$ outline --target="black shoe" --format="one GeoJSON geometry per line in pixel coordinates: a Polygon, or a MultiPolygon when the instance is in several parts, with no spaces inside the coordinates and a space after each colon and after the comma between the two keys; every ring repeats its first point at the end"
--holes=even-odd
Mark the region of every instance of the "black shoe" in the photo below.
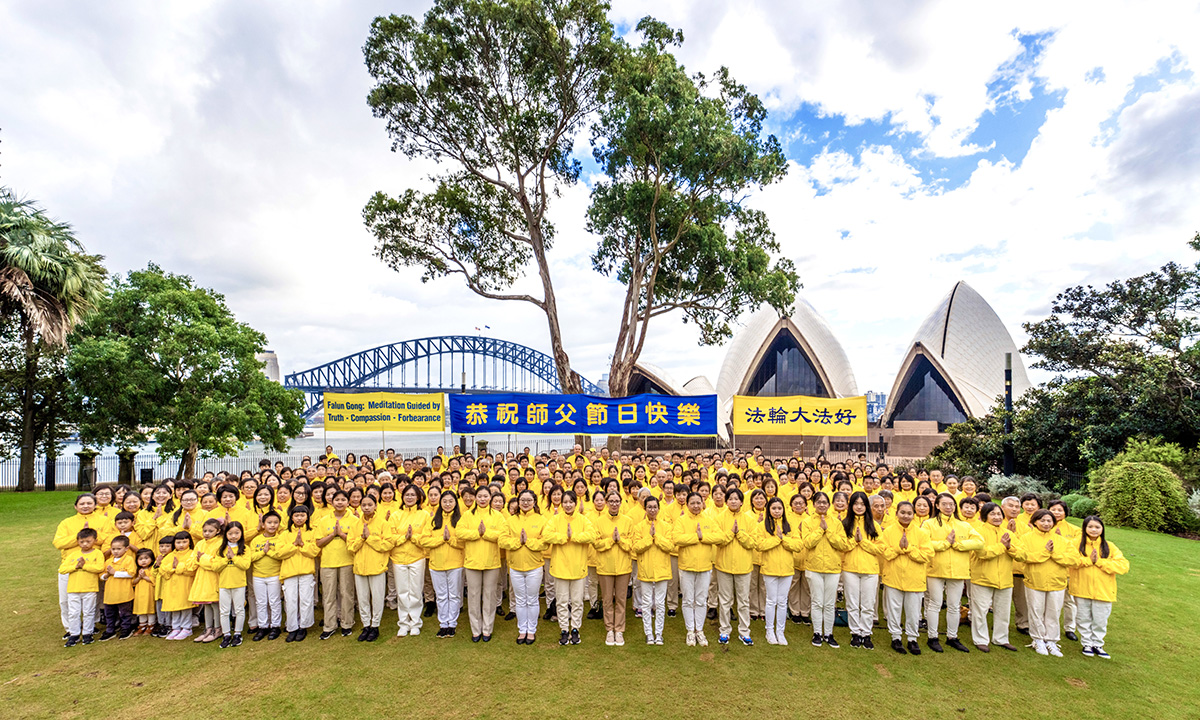
{"type": "Polygon", "coordinates": [[[152,636],[161,638],[166,636],[166,635],[170,634],[171,629],[167,626],[160,624],[156,624],[153,629],[151,633],[152,636]]]}
{"type": "Polygon", "coordinates": [[[580,635],[578,629],[572,629],[570,633],[570,644],[577,645],[581,643],[580,635]]]}
{"type": "Polygon", "coordinates": [[[943,647],[937,638],[929,638],[926,643],[929,649],[936,653],[944,653],[943,647]]]}
{"type": "Polygon", "coordinates": [[[134,628],[127,628],[118,633],[118,639],[126,639],[130,637],[134,634],[135,630],[134,628]]]}
{"type": "Polygon", "coordinates": [[[716,608],[710,608],[707,612],[707,619],[712,620],[717,619],[717,612],[716,608]]]}
{"type": "Polygon", "coordinates": [[[523,637],[518,637],[516,640],[516,644],[520,645],[524,645],[525,643],[525,638],[523,637]]]}
{"type": "Polygon", "coordinates": [[[472,637],[472,641],[473,643],[477,643],[481,641],[482,637],[482,635],[473,635],[472,637]]]}
{"type": "Polygon", "coordinates": [[[447,628],[439,628],[436,634],[436,637],[441,638],[446,637],[447,633],[447,628]]]}
{"type": "Polygon", "coordinates": [[[357,642],[365,642],[370,633],[371,628],[365,625],[357,638],[357,642]]]}
{"type": "Polygon", "coordinates": [[[969,649],[959,640],[956,638],[949,638],[946,644],[950,647],[960,652],[969,653],[969,649]]]}
{"type": "Polygon", "coordinates": [[[274,627],[269,629],[267,637],[268,640],[274,640],[279,638],[282,633],[282,628],[274,627]]]}
{"type": "Polygon", "coordinates": [[[547,621],[552,620],[550,619],[556,615],[556,600],[550,602],[544,615],[543,614],[543,619],[547,621]]]}
{"type": "Polygon", "coordinates": [[[448,631],[447,636],[452,638],[456,636],[456,628],[449,628],[448,631]]]}
{"type": "Polygon", "coordinates": [[[110,640],[116,637],[117,633],[113,631],[106,629],[101,635],[99,639],[102,642],[110,640]]]}
{"type": "Polygon", "coordinates": [[[1075,632],[1067,631],[1065,634],[1065,638],[1070,641],[1074,642],[1078,642],[1078,637],[1075,632]]]}
{"type": "Polygon", "coordinates": [[[823,636],[818,633],[814,633],[812,639],[811,644],[815,647],[821,647],[824,640],[823,636]]]}
{"type": "Polygon", "coordinates": [[[562,647],[570,643],[570,633],[567,631],[562,631],[560,635],[559,643],[562,647]]]}
{"type": "MultiPolygon", "coordinates": [[[[64,632],[64,633],[61,639],[65,641],[68,640],[71,636],[69,632],[64,632]]],[[[155,629],[156,632],[158,627],[158,626],[156,624],[155,629]]]]}
{"type": "Polygon", "coordinates": [[[380,632],[378,627],[372,627],[370,630],[370,634],[366,641],[369,642],[373,642],[379,638],[380,632]]]}
{"type": "Polygon", "coordinates": [[[924,619],[920,619],[918,629],[923,632],[928,629],[927,621],[924,619]]]}
{"type": "Polygon", "coordinates": [[[241,633],[235,633],[231,643],[231,647],[237,647],[241,645],[243,640],[243,637],[241,633]]]}
{"type": "Polygon", "coordinates": [[[794,615],[789,612],[788,619],[794,624],[801,624],[801,615],[794,615]]]}
{"type": "Polygon", "coordinates": [[[232,636],[228,634],[224,634],[218,648],[225,649],[229,648],[232,642],[232,636]]]}
{"type": "MultiPolygon", "coordinates": [[[[496,609],[496,613],[494,613],[498,616],[503,616],[504,614],[503,608],[501,606],[497,606],[496,609]]],[[[515,613],[514,616],[515,618],[515,613]]]]}
{"type": "Polygon", "coordinates": [[[301,642],[305,640],[307,636],[307,628],[303,628],[298,631],[297,639],[296,637],[296,642],[301,642]]]}
{"type": "Polygon", "coordinates": [[[266,628],[260,628],[255,631],[252,637],[252,641],[257,642],[261,641],[267,637],[269,630],[266,628]]]}
{"type": "Polygon", "coordinates": [[[491,641],[492,637],[490,634],[486,634],[481,636],[481,641],[486,643],[491,641]]]}
{"type": "Polygon", "coordinates": [[[1016,627],[1017,632],[1023,635],[1028,636],[1030,635],[1028,628],[1022,628],[1018,626],[1019,627],[1016,627]]]}
{"type": "Polygon", "coordinates": [[[861,648],[861,638],[857,635],[852,635],[852,639],[850,645],[851,649],[861,648]]]}
{"type": "Polygon", "coordinates": [[[534,636],[531,636],[527,637],[525,642],[527,645],[531,645],[535,643],[536,637],[534,636]]]}
{"type": "Polygon", "coordinates": [[[289,631],[285,640],[285,642],[290,643],[295,642],[299,631],[289,631]]]}
{"type": "Polygon", "coordinates": [[[920,655],[922,651],[921,650],[918,643],[914,640],[910,640],[907,645],[907,649],[910,654],[915,655],[920,655]]]}
{"type": "Polygon", "coordinates": [[[331,638],[335,634],[336,630],[331,630],[329,631],[325,631],[321,633],[320,638],[322,640],[327,640],[331,638]]]}
{"type": "Polygon", "coordinates": [[[898,639],[893,639],[891,643],[891,648],[899,654],[906,655],[907,653],[904,647],[902,640],[898,639]]]}
{"type": "Polygon", "coordinates": [[[673,609],[668,609],[667,613],[668,617],[676,617],[677,611],[673,609]]]}
{"type": "Polygon", "coordinates": [[[825,636],[824,640],[826,644],[832,648],[836,649],[840,647],[840,646],[832,634],[830,634],[825,636]]]}
{"type": "Polygon", "coordinates": [[[72,635],[68,635],[64,647],[70,648],[76,646],[80,640],[80,636],[72,635]]]}
{"type": "Polygon", "coordinates": [[[504,620],[506,621],[510,621],[515,620],[516,616],[515,612],[511,611],[510,611],[505,615],[504,620]]]}
{"type": "Polygon", "coordinates": [[[85,634],[81,636],[80,643],[84,645],[88,645],[93,643],[94,639],[92,634],[85,634]]]}
{"type": "Polygon", "coordinates": [[[425,603],[423,617],[431,617],[436,611],[436,601],[428,601],[425,603]]]}
{"type": "Polygon", "coordinates": [[[591,620],[602,619],[603,617],[603,610],[598,606],[593,606],[589,611],[586,617],[591,620]]]}
{"type": "Polygon", "coordinates": [[[341,628],[341,635],[344,637],[349,637],[353,632],[352,628],[341,628]]]}
{"type": "Polygon", "coordinates": [[[867,636],[862,636],[861,641],[862,648],[868,650],[874,650],[875,647],[873,643],[873,639],[871,635],[865,635],[867,636]]]}
{"type": "Polygon", "coordinates": [[[800,615],[800,623],[807,625],[812,625],[811,616],[800,615]]]}

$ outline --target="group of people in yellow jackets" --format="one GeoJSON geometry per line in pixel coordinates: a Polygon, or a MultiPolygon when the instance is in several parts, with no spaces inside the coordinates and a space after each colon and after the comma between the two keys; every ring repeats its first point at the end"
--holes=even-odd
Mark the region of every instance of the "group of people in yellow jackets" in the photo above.
{"type": "Polygon", "coordinates": [[[53,543],[60,552],[60,608],[67,647],[93,642],[97,617],[105,621],[100,640],[147,635],[237,648],[248,620],[252,640],[304,641],[323,602],[322,639],[352,635],[358,612],[359,642],[379,639],[385,607],[397,609],[397,636],[420,635],[426,618],[436,611],[440,638],[454,637],[465,601],[472,641],[490,643],[506,590],[518,644],[536,643],[539,620],[557,620],[560,645],[579,645],[585,616],[604,619],[606,645],[624,645],[630,595],[647,644],[662,645],[666,617],[682,612],[687,645],[706,646],[706,621],[716,621],[718,642],[752,644],[751,621],[763,619],[767,644],[788,645],[787,622],[812,624],[812,645],[839,648],[834,632],[840,593],[853,648],[874,649],[874,627],[884,623],[896,653],[920,655],[920,633],[932,651],[971,651],[958,637],[960,624],[970,624],[971,642],[979,651],[1018,649],[1009,642],[1010,612],[1038,655],[1061,656],[1061,624],[1088,656],[1108,658],[1104,643],[1118,576],[1130,567],[1096,516],[1071,525],[1061,501],[1044,508],[1034,495],[994,502],[972,479],[922,475],[880,466],[765,461],[760,455],[670,459],[600,458],[577,450],[568,457],[438,458],[432,465],[385,461],[348,467],[323,456],[320,466],[170,482],[140,489],[104,487],[76,498],[75,514],[59,523],[53,543]]]}

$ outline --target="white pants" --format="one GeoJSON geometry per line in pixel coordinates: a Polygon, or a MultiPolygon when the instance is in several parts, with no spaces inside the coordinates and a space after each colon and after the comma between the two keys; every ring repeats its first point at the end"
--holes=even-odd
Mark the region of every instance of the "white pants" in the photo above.
{"type": "Polygon", "coordinates": [[[176,630],[186,630],[191,633],[194,618],[192,609],[176,611],[167,612],[170,626],[176,630]]]}
{"type": "Polygon", "coordinates": [[[69,612],[68,601],[68,592],[67,590],[69,578],[69,574],[58,574],[58,591],[61,620],[64,632],[70,632],[69,612]]]}
{"type": "Polygon", "coordinates": [[[993,625],[991,642],[997,645],[1008,645],[1009,621],[1013,588],[999,589],[972,583],[970,587],[971,629],[973,644],[986,647],[989,643],[987,620],[989,608],[993,611],[993,625]]]}
{"type": "Polygon", "coordinates": [[[811,617],[814,633],[824,636],[833,634],[838,583],[840,579],[840,573],[824,573],[812,571],[805,571],[809,581],[811,597],[811,617]]]}
{"type": "Polygon", "coordinates": [[[407,634],[411,630],[420,630],[423,621],[421,613],[423,608],[422,597],[426,560],[423,558],[409,564],[394,564],[393,566],[397,595],[398,628],[401,634],[407,634]]]}
{"type": "Polygon", "coordinates": [[[648,638],[655,637],[661,638],[664,626],[666,594],[669,581],[664,580],[656,582],[640,582],[642,617],[645,633],[648,638]]]}
{"type": "Polygon", "coordinates": [[[919,633],[919,622],[924,592],[907,592],[885,585],[885,595],[887,606],[887,622],[889,632],[893,640],[901,640],[904,635],[910,641],[915,641],[919,633]]]}
{"type": "Polygon", "coordinates": [[[359,614],[363,626],[375,628],[380,626],[386,599],[387,574],[386,570],[372,576],[354,575],[359,614]]]}
{"type": "Polygon", "coordinates": [[[749,637],[750,625],[750,606],[749,599],[751,583],[751,573],[734,575],[720,571],[715,571],[717,582],[719,633],[724,636],[730,635],[732,631],[731,614],[733,604],[736,600],[738,623],[738,637],[749,637]]]}
{"type": "Polygon", "coordinates": [[[682,609],[685,625],[688,632],[702,632],[706,618],[707,606],[707,600],[712,570],[701,572],[696,572],[680,570],[680,588],[682,596],[682,609]]]}
{"type": "Polygon", "coordinates": [[[925,612],[925,617],[927,624],[927,633],[929,638],[936,639],[939,635],[938,626],[943,596],[947,607],[946,614],[946,635],[948,639],[956,639],[960,620],[960,610],[965,581],[961,579],[951,579],[928,577],[925,612]]]}
{"type": "Polygon", "coordinates": [[[666,604],[668,611],[673,611],[678,609],[680,590],[680,577],[678,567],[678,560],[677,556],[671,556],[671,563],[672,577],[668,582],[666,604]]]}
{"type": "Polygon", "coordinates": [[[233,614],[232,633],[241,634],[245,623],[246,605],[246,588],[219,588],[219,621],[223,635],[231,635],[231,623],[230,616],[233,614]]]}
{"type": "Polygon", "coordinates": [[[764,586],[764,607],[766,627],[766,634],[768,638],[780,638],[784,636],[787,618],[788,595],[792,580],[792,576],[783,576],[761,575],[764,586]]]}
{"type": "Polygon", "coordinates": [[[1103,648],[1107,627],[1113,604],[1110,602],[1077,597],[1075,600],[1077,608],[1077,620],[1080,639],[1082,647],[1103,648]]]}
{"type": "Polygon", "coordinates": [[[641,609],[641,582],[638,578],[637,573],[637,561],[633,560],[631,564],[631,572],[632,594],[633,605],[636,612],[641,609]]]}
{"type": "Polygon", "coordinates": [[[1034,590],[1026,586],[1026,598],[1030,624],[1029,630],[1032,638],[1046,642],[1058,643],[1060,639],[1060,631],[1059,618],[1064,600],[1065,590],[1049,591],[1042,591],[1034,590]]]}
{"type": "Polygon", "coordinates": [[[286,612],[286,629],[291,632],[311,627],[314,623],[314,606],[313,595],[316,582],[314,575],[301,575],[290,577],[282,580],[282,590],[286,612]]]}
{"type": "Polygon", "coordinates": [[[278,577],[254,577],[253,580],[257,617],[262,624],[261,627],[272,628],[282,628],[282,594],[281,583],[278,577]]]}
{"type": "Polygon", "coordinates": [[[556,592],[556,597],[560,602],[557,608],[557,615],[560,628],[564,632],[573,629],[580,630],[583,617],[584,597],[586,586],[586,577],[572,580],[555,578],[556,592]]]}
{"type": "Polygon", "coordinates": [[[434,587],[435,596],[437,607],[439,624],[440,628],[455,628],[462,607],[463,573],[463,568],[454,568],[446,571],[430,570],[431,580],[434,587]]]}
{"type": "Polygon", "coordinates": [[[538,567],[527,571],[518,571],[510,568],[509,573],[513,591],[510,597],[510,610],[516,614],[516,618],[518,633],[531,635],[536,633],[538,619],[540,607],[538,593],[542,578],[542,567],[538,567]]]}
{"type": "Polygon", "coordinates": [[[861,636],[870,636],[874,627],[876,602],[878,595],[879,575],[843,572],[842,575],[848,623],[852,635],[861,636]]]}
{"type": "Polygon", "coordinates": [[[94,631],[98,592],[73,592],[67,594],[68,615],[67,622],[67,630],[72,636],[91,635],[94,631]]]}

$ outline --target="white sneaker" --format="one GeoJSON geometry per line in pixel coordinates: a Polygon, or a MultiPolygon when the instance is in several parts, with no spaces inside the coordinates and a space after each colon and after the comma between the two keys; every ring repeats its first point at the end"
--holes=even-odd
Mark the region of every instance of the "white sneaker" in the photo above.
{"type": "Polygon", "coordinates": [[[606,634],[605,642],[606,646],[612,646],[615,644],[614,635],[613,631],[609,630],[606,634]]]}
{"type": "Polygon", "coordinates": [[[696,645],[696,634],[692,631],[688,631],[686,639],[686,645],[690,647],[696,645]]]}
{"type": "Polygon", "coordinates": [[[1051,642],[1045,644],[1048,651],[1051,656],[1059,657],[1063,657],[1063,654],[1056,643],[1051,642]]]}
{"type": "Polygon", "coordinates": [[[766,634],[766,642],[770,645],[774,645],[778,644],[775,634],[772,631],[768,630],[766,634]]]}
{"type": "Polygon", "coordinates": [[[699,646],[708,647],[708,642],[706,637],[702,631],[696,631],[696,641],[699,646]]]}
{"type": "Polygon", "coordinates": [[[654,645],[655,643],[655,637],[652,635],[647,635],[646,638],[646,644],[649,645],[654,645]]]}
{"type": "Polygon", "coordinates": [[[615,632],[614,635],[614,646],[624,646],[623,632],[615,632]]]}
{"type": "Polygon", "coordinates": [[[781,646],[787,646],[788,643],[783,633],[777,633],[776,638],[777,644],[781,646]]]}
{"type": "Polygon", "coordinates": [[[654,645],[660,646],[664,645],[663,636],[659,635],[655,637],[654,645]]]}
{"type": "Polygon", "coordinates": [[[1040,640],[1033,640],[1033,647],[1036,653],[1040,655],[1047,656],[1049,653],[1046,643],[1040,640]]]}

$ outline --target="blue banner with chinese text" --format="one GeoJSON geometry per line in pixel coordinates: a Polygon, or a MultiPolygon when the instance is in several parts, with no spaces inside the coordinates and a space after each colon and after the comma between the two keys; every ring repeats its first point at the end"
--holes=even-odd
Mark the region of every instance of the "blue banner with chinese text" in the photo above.
{"type": "Polygon", "coordinates": [[[452,433],[494,433],[650,435],[708,436],[717,434],[717,395],[677,396],[646,394],[620,398],[610,398],[585,395],[562,395],[503,393],[499,394],[449,394],[449,406],[452,433]]]}

